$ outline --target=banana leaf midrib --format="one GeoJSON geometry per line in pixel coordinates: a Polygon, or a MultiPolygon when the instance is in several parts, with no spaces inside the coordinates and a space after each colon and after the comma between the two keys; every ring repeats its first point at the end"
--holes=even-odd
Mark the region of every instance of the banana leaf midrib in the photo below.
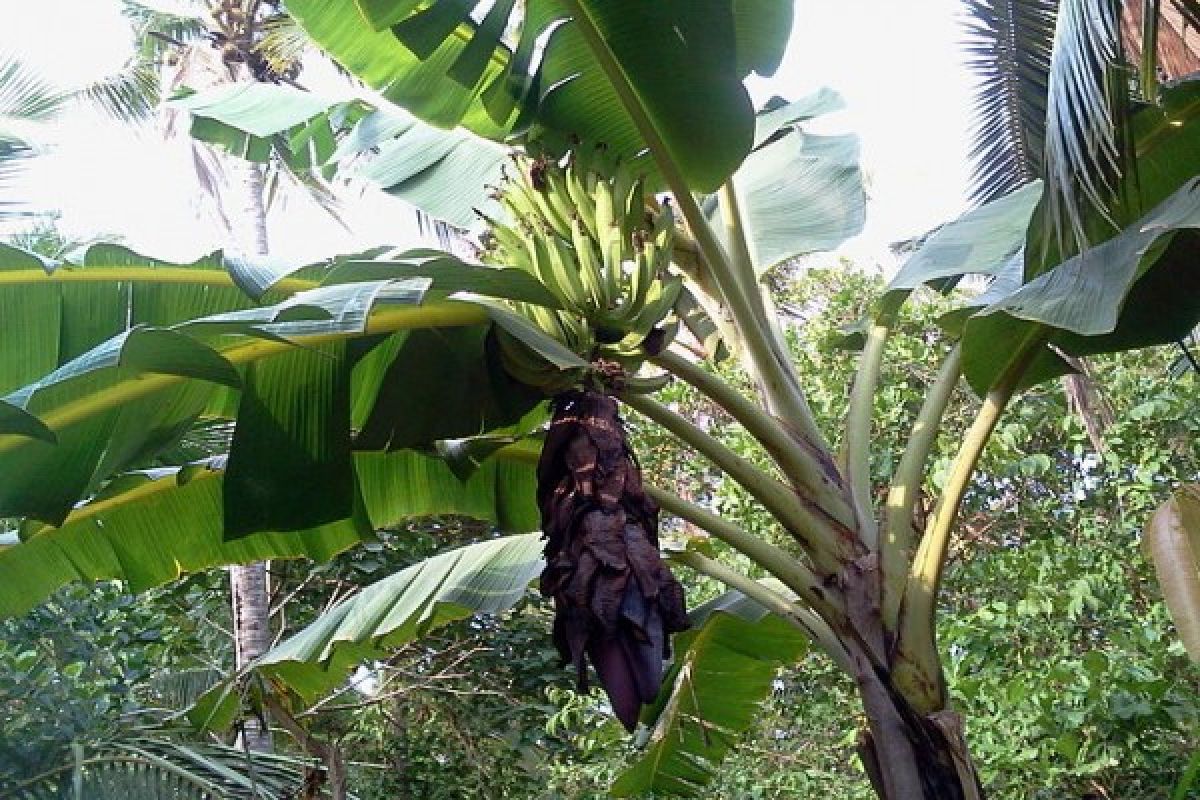
{"type": "MultiPolygon", "coordinates": [[[[196,269],[181,267],[132,266],[110,267],[61,267],[49,272],[39,269],[20,269],[6,270],[0,264],[0,287],[28,285],[43,283],[147,283],[181,285],[201,285],[238,288],[228,271],[216,269],[196,269]]],[[[319,287],[319,282],[298,278],[284,278],[270,287],[272,291],[292,294],[319,287]]]]}
{"type": "MultiPolygon", "coordinates": [[[[293,340],[256,340],[217,352],[232,365],[242,365],[286,352],[298,344],[306,346],[396,332],[400,330],[428,327],[450,327],[484,324],[489,320],[487,311],[482,306],[456,301],[442,301],[423,305],[381,309],[374,312],[360,331],[350,333],[342,332],[294,336],[293,340]]],[[[46,412],[40,419],[50,431],[59,431],[92,415],[147,396],[157,391],[194,378],[172,374],[150,373],[126,380],[46,412]]],[[[0,453],[8,452],[31,442],[29,438],[14,434],[0,435],[0,453]]]]}

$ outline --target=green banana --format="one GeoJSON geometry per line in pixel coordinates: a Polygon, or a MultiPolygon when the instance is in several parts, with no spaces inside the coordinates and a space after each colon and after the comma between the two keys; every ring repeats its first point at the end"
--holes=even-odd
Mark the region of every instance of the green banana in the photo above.
{"type": "Polygon", "coordinates": [[[547,229],[544,236],[540,238],[546,243],[552,271],[559,285],[571,300],[574,308],[582,310],[587,307],[587,293],[580,276],[578,264],[572,251],[563,239],[547,229]]]}
{"type": "MultiPolygon", "coordinates": [[[[644,176],[636,174],[633,160],[609,158],[604,148],[579,146],[564,160],[518,159],[497,198],[511,220],[506,224],[484,217],[492,234],[486,254],[491,261],[523,269],[545,285],[563,307],[561,311],[516,302],[511,306],[547,334],[586,359],[610,358],[635,372],[650,350],[655,351],[673,335],[675,321],[670,316],[682,286],[682,278],[667,273],[675,231],[675,212],[668,202],[654,213],[648,213],[644,176]]],[[[498,335],[500,354],[513,377],[552,393],[582,379],[579,370],[559,370],[509,334],[498,335]]],[[[662,386],[659,377],[633,379],[631,385],[650,392],[662,386]]]]}
{"type": "Polygon", "coordinates": [[[592,240],[589,236],[582,220],[577,216],[572,223],[572,242],[583,283],[587,290],[594,310],[602,311],[608,308],[613,299],[605,284],[602,264],[599,260],[592,240]]]}

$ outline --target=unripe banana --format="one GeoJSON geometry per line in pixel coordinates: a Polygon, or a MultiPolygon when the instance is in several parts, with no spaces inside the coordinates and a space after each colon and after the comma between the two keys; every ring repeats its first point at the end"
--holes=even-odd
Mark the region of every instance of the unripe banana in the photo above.
{"type": "Polygon", "coordinates": [[[553,231],[547,230],[541,239],[546,245],[554,277],[556,281],[570,300],[574,309],[583,310],[588,304],[587,294],[579,273],[579,267],[572,251],[561,237],[557,236],[553,231]]]}
{"type": "Polygon", "coordinates": [[[662,373],[650,376],[628,375],[623,380],[623,390],[636,394],[651,394],[664,388],[671,383],[671,373],[662,373]]]}
{"type": "Polygon", "coordinates": [[[603,268],[592,239],[587,232],[581,217],[576,217],[572,222],[572,241],[582,280],[590,298],[594,310],[601,311],[607,309],[612,301],[604,283],[603,268]]]}
{"type": "Polygon", "coordinates": [[[565,174],[565,182],[571,202],[575,209],[577,218],[583,222],[588,234],[594,239],[599,239],[596,224],[596,206],[594,198],[586,183],[586,172],[582,168],[577,150],[568,164],[565,174]]]}

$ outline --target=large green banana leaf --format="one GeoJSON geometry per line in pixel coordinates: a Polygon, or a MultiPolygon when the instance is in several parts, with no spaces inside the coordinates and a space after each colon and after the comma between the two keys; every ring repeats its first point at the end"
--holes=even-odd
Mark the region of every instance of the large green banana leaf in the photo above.
{"type": "MultiPolygon", "coordinates": [[[[788,104],[776,98],[757,116],[755,148],[733,175],[754,270],[760,276],[780,262],[808,253],[833,250],[850,237],[860,232],[865,222],[866,198],[860,166],[857,135],[814,135],[803,130],[806,122],[844,106],[841,96],[826,88],[794,102],[788,104]]],[[[721,211],[715,197],[708,197],[702,208],[714,229],[723,230],[721,211]]]]}
{"type": "MultiPolygon", "coordinates": [[[[696,609],[690,616],[697,627],[674,638],[676,654],[657,702],[642,714],[651,727],[648,742],[635,763],[617,778],[611,792],[617,796],[633,796],[653,792],[668,796],[699,796],[741,734],[753,725],[756,707],[768,696],[779,667],[793,663],[806,652],[808,638],[796,627],[738,592],[731,591],[696,609]]],[[[767,582],[772,589],[787,591],[774,580],[767,582]]]]}
{"type": "Polygon", "coordinates": [[[413,452],[434,450],[438,441],[495,432],[520,436],[543,421],[542,397],[508,378],[490,351],[490,328],[496,318],[555,359],[555,349],[529,326],[517,330],[497,307],[478,304],[490,296],[553,304],[553,295],[526,273],[467,265],[444,255],[412,254],[404,261],[335,261],[274,282],[268,296],[292,295],[262,307],[236,288],[217,257],[186,266],[165,265],[110,246],[89,250],[90,266],[45,268],[38,259],[11,249],[0,252],[10,270],[0,271],[0,298],[19,311],[21,294],[37,301],[49,324],[34,328],[38,315],[24,317],[31,330],[10,329],[3,357],[9,392],[0,402],[0,516],[18,521],[21,542],[3,551],[2,613],[17,613],[68,580],[121,577],[140,588],[217,564],[295,556],[326,558],[382,525],[416,514],[452,513],[483,517],[510,531],[535,527],[532,482],[510,466],[485,465],[475,473],[413,452]],[[236,420],[227,469],[215,480],[141,475],[113,481],[127,470],[172,464],[161,460],[192,428],[221,419],[236,420]],[[411,381],[411,369],[422,369],[423,381],[411,381]],[[163,536],[187,526],[188,536],[163,536]]]}
{"type": "Polygon", "coordinates": [[[373,535],[375,529],[396,524],[408,518],[438,515],[461,515],[488,521],[507,531],[529,531],[538,528],[533,469],[530,465],[489,460],[464,479],[441,458],[410,451],[390,453],[355,453],[354,474],[360,490],[352,517],[308,529],[288,532],[257,532],[231,541],[225,538],[224,497],[227,482],[224,457],[188,466],[127,474],[112,481],[97,496],[73,510],[61,527],[32,526],[23,542],[0,549],[0,617],[22,614],[68,582],[121,579],[135,592],[161,585],[189,573],[221,565],[300,557],[323,561],[373,535]]]}
{"type": "Polygon", "coordinates": [[[288,11],[332,57],[386,97],[431,124],[444,127],[462,126],[486,138],[501,140],[520,131],[564,144],[572,137],[604,143],[624,157],[635,158],[653,135],[693,189],[712,192],[741,163],[753,144],[754,127],[751,103],[741,80],[752,71],[767,75],[778,66],[791,24],[791,3],[774,0],[665,0],[651,4],[629,0],[545,0],[483,2],[391,0],[293,0],[288,11]],[[619,95],[634,104],[635,121],[619,95]]]}
{"type": "Polygon", "coordinates": [[[234,155],[255,162],[267,162],[275,155],[294,170],[305,170],[322,166],[330,161],[338,145],[338,136],[349,130],[370,111],[369,105],[361,100],[333,100],[284,85],[249,82],[220,86],[171,101],[172,105],[190,112],[192,117],[191,135],[198,140],[217,145],[234,155]]]}
{"type": "MultiPolygon", "coordinates": [[[[374,584],[322,615],[313,623],[256,660],[248,669],[283,685],[306,705],[343,684],[350,671],[358,664],[383,658],[388,650],[402,646],[447,623],[479,613],[500,613],[518,603],[543,566],[540,535],[533,533],[493,539],[444,552],[406,568],[374,584]]],[[[232,724],[238,701],[228,682],[207,692],[188,713],[192,721],[202,728],[219,729],[232,724]]]]}
{"type": "Polygon", "coordinates": [[[947,321],[950,327],[962,331],[965,375],[976,390],[985,393],[1033,342],[1038,348],[1021,381],[1026,386],[1064,373],[1070,368],[1046,343],[1074,355],[1118,351],[1180,340],[1200,319],[1200,274],[1193,259],[1200,237],[1196,232],[1197,174],[1200,170],[1200,130],[1190,120],[1200,106],[1200,82],[1190,81],[1165,90],[1161,105],[1148,107],[1134,115],[1132,133],[1138,154],[1138,171],[1123,178],[1124,205],[1104,219],[1097,210],[1085,219],[1093,243],[1081,252],[1048,230],[1051,217],[1037,181],[973,210],[934,232],[902,267],[885,296],[880,310],[887,314],[919,284],[948,285],[964,274],[982,274],[996,278],[989,290],[947,321]]]}
{"type": "Polygon", "coordinates": [[[335,100],[277,84],[239,84],[199,92],[171,102],[193,115],[192,135],[252,161],[265,161],[274,153],[295,169],[320,168],[327,176],[335,171],[363,177],[435,218],[465,229],[477,226],[480,220],[474,209],[495,215],[495,204],[487,187],[499,184],[508,147],[464,132],[435,128],[394,107],[375,108],[362,100],[335,100]]]}

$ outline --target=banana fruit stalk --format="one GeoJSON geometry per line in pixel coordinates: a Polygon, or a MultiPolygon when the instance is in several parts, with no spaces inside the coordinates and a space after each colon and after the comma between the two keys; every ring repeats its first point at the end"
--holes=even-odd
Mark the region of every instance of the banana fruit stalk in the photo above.
{"type": "MultiPolygon", "coordinates": [[[[550,336],[590,362],[615,361],[632,374],[648,355],[665,348],[677,327],[677,319],[663,324],[673,309],[682,287],[682,277],[668,273],[676,225],[671,204],[663,203],[658,213],[647,210],[644,181],[626,161],[613,164],[602,148],[580,146],[562,161],[518,157],[496,196],[509,219],[503,221],[487,218],[484,260],[492,264],[523,269],[547,287],[560,307],[555,309],[514,301],[512,308],[550,336]]],[[[579,371],[560,371],[515,337],[497,330],[496,340],[501,360],[512,377],[554,395],[579,384],[585,376],[579,371]]]]}

